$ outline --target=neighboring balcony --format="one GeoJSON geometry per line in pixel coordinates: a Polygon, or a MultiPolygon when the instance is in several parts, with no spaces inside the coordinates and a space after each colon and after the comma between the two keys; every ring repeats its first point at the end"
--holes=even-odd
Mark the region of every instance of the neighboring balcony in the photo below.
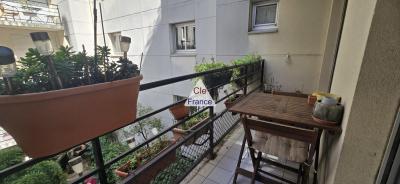
{"type": "Polygon", "coordinates": [[[19,27],[37,29],[58,30],[62,30],[63,28],[60,16],[59,11],[58,5],[51,4],[33,1],[26,1],[22,3],[19,1],[11,1],[13,0],[6,1],[2,0],[0,3],[0,26],[5,27],[19,27]]]}

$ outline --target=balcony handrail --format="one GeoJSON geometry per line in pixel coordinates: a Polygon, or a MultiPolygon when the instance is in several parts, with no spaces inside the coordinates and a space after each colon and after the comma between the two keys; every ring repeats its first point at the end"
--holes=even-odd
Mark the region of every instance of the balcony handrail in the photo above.
{"type": "Polygon", "coordinates": [[[4,10],[7,14],[2,15],[0,18],[10,21],[9,18],[16,22],[23,22],[38,23],[47,24],[62,25],[61,15],[60,14],[58,5],[34,1],[28,1],[26,5],[18,2],[12,1],[4,1],[0,0],[0,5],[3,5],[4,10]],[[28,4],[31,2],[46,5],[46,7],[36,5],[28,4]],[[20,17],[22,13],[23,17],[20,17]],[[55,20],[56,17],[59,20],[55,20]],[[41,20],[44,18],[45,20],[41,20]]]}
{"type": "MultiPolygon", "coordinates": [[[[245,67],[245,74],[223,84],[209,88],[209,90],[213,90],[238,80],[246,80],[245,85],[220,99],[215,101],[217,103],[221,102],[225,99],[241,90],[243,90],[252,84],[258,81],[263,80],[263,74],[264,60],[252,63],[237,65],[196,73],[185,75],[147,83],[140,85],[140,91],[144,91],[155,88],[187,80],[205,76],[211,74],[212,74],[245,67]],[[247,66],[257,64],[262,68],[252,73],[247,73],[247,66]],[[247,78],[256,74],[261,74],[260,80],[257,78],[249,83],[247,82],[247,78]]],[[[105,172],[104,170],[130,154],[131,154],[160,137],[186,122],[188,120],[210,108],[203,108],[189,116],[167,128],[145,141],[110,160],[105,163],[100,167],[98,166],[92,170],[84,174],[71,183],[78,183],[100,172],[105,172]]],[[[55,154],[39,158],[29,160],[15,165],[0,171],[0,178],[4,178],[14,173],[18,172],[44,160],[51,158],[61,153],[68,151],[76,146],[70,148],[55,154]]],[[[166,110],[173,106],[187,100],[185,99],[153,111],[137,118],[136,120],[122,127],[115,129],[86,142],[77,145],[80,145],[90,141],[98,141],[99,137],[103,136],[110,133],[150,117],[166,110]]],[[[217,116],[209,115],[213,116],[208,122],[207,124],[190,133],[184,140],[190,139],[194,134],[214,121],[228,110],[226,110],[217,116]]],[[[174,146],[174,148],[183,144],[182,142],[174,146]]],[[[259,86],[253,90],[257,89],[261,86],[259,86]]],[[[224,135],[228,133],[227,131],[224,135]]]]}

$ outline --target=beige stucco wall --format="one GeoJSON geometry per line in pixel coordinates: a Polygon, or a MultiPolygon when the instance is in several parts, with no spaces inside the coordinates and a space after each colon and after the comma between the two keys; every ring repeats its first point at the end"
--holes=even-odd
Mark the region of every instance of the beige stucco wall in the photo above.
{"type": "Polygon", "coordinates": [[[332,0],[304,0],[300,1],[286,0],[280,0],[278,7],[278,32],[274,33],[252,34],[249,35],[249,51],[257,53],[263,56],[267,61],[266,66],[269,79],[274,77],[275,81],[281,85],[283,91],[291,91],[298,90],[309,93],[317,89],[321,66],[323,57],[331,10],[332,0]]]}
{"type": "Polygon", "coordinates": [[[400,99],[400,64],[399,60],[400,52],[400,8],[400,2],[396,0],[350,0],[348,6],[343,33],[342,41],[339,51],[332,87],[332,92],[342,95],[346,109],[342,125],[343,133],[334,140],[328,155],[326,183],[374,183],[379,169],[400,99]]]}
{"type": "MultiPolygon", "coordinates": [[[[25,56],[25,54],[29,48],[35,48],[29,34],[32,32],[42,31],[44,30],[37,30],[18,28],[10,28],[0,27],[0,44],[1,46],[5,46],[10,48],[13,49],[14,53],[17,57],[18,59],[25,56]]],[[[59,31],[48,31],[52,44],[54,48],[58,48],[60,46],[64,43],[63,33],[63,29],[59,31]]]]}
{"type": "Polygon", "coordinates": [[[348,3],[341,41],[341,44],[338,53],[334,75],[333,79],[331,92],[340,95],[345,106],[345,111],[342,126],[343,131],[340,137],[333,137],[331,145],[327,145],[331,148],[326,155],[327,159],[326,165],[322,162],[322,167],[326,166],[326,172],[322,174],[325,181],[325,183],[333,183],[339,159],[341,155],[342,147],[345,135],[356,86],[361,66],[365,48],[368,36],[376,0],[350,0],[348,3]]]}

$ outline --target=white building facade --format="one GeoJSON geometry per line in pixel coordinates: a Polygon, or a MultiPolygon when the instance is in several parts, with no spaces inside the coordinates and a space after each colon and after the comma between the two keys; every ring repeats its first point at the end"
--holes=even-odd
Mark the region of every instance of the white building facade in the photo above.
{"type": "MultiPolygon", "coordinates": [[[[105,0],[97,2],[102,4],[105,38],[107,46],[112,49],[112,54],[115,58],[122,56],[118,46],[119,36],[128,36],[132,38],[131,48],[128,53],[128,57],[138,65],[143,54],[142,72],[144,76],[142,83],[193,73],[195,64],[203,62],[210,62],[211,58],[228,63],[232,60],[250,53],[260,54],[266,61],[266,81],[275,85],[280,86],[282,91],[298,91],[309,93],[318,89],[332,7],[332,0],[305,0],[301,1],[285,0],[150,0],[105,0]]],[[[65,34],[69,44],[79,51],[84,44],[89,53],[93,53],[93,2],[84,0],[61,0],[55,3],[59,5],[65,29],[65,34]]],[[[179,96],[188,96],[192,85],[191,80],[140,93],[139,101],[154,108],[162,107],[172,102],[179,96]]],[[[98,45],[103,45],[103,38],[100,21],[100,10],[98,5],[98,45]]],[[[164,121],[171,118],[168,112],[163,112],[164,121]]]]}

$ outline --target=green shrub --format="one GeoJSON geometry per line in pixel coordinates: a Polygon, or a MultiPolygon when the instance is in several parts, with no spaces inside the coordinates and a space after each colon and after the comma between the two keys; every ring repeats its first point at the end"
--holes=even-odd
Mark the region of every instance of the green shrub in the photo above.
{"type": "MultiPolygon", "coordinates": [[[[260,55],[250,54],[238,59],[237,59],[233,61],[232,62],[233,65],[240,65],[247,64],[260,61],[262,59],[260,55]]],[[[240,77],[241,73],[241,72],[240,68],[236,68],[235,70],[234,68],[233,77],[235,78],[240,77]]]]}
{"type": "Polygon", "coordinates": [[[24,158],[24,154],[20,148],[16,146],[11,147],[7,148],[0,150],[0,170],[2,170],[17,164],[23,162],[24,158]]]}
{"type": "Polygon", "coordinates": [[[197,73],[202,72],[208,71],[210,70],[222,68],[227,66],[229,66],[221,62],[212,62],[210,63],[202,63],[195,66],[195,70],[197,73]]]}
{"type": "Polygon", "coordinates": [[[203,112],[191,118],[181,125],[181,128],[184,130],[188,130],[201,121],[205,119],[209,116],[209,113],[207,112],[203,112]]]}
{"type": "Polygon", "coordinates": [[[63,184],[67,183],[66,176],[65,174],[57,162],[53,161],[44,161],[37,164],[26,170],[26,171],[23,176],[11,182],[11,184],[63,184]]]}
{"type": "Polygon", "coordinates": [[[179,155],[177,161],[173,163],[167,168],[160,172],[156,177],[151,183],[154,184],[162,184],[175,183],[177,178],[184,174],[190,167],[193,163],[194,161],[191,159],[180,156],[179,155]]]}
{"type": "MultiPolygon", "coordinates": [[[[23,162],[24,158],[24,154],[20,148],[16,146],[15,146],[0,150],[0,170],[2,170],[17,164],[23,162]]],[[[0,180],[0,184],[7,184],[12,182],[10,181],[13,181],[17,179],[25,173],[23,172],[19,172],[14,174],[13,174],[5,178],[1,178],[0,180]]]]}

